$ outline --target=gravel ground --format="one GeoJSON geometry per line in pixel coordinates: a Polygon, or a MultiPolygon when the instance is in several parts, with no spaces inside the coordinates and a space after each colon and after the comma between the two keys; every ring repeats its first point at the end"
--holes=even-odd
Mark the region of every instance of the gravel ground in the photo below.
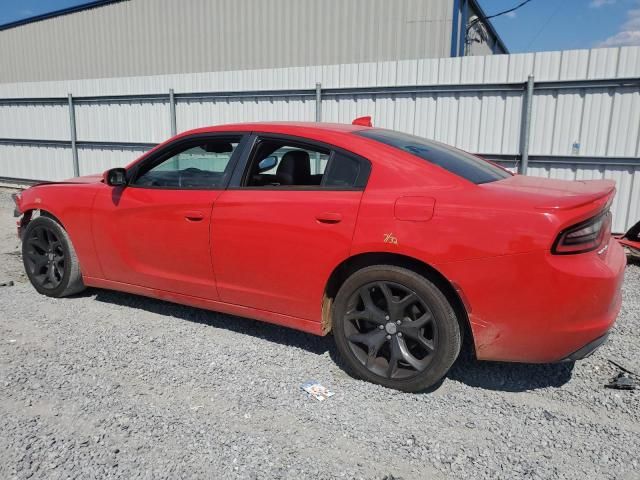
{"type": "Polygon", "coordinates": [[[15,280],[15,287],[0,287],[0,478],[281,478],[441,479],[446,478],[501,478],[640,479],[640,391],[619,391],[602,388],[618,371],[607,359],[612,359],[640,373],[640,266],[627,267],[622,311],[609,341],[590,358],[575,364],[541,365],[506,364],[460,360],[439,388],[424,394],[405,394],[349,378],[336,363],[332,338],[321,338],[266,324],[121,293],[92,289],[74,298],[52,299],[36,294],[23,275],[8,192],[0,192],[0,281],[15,280]],[[300,383],[315,378],[335,391],[335,396],[322,403],[309,398],[300,390],[300,383]]]}

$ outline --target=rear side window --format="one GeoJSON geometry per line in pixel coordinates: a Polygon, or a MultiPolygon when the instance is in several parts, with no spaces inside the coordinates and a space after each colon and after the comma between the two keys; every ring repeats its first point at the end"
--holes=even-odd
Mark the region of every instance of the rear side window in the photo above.
{"type": "Polygon", "coordinates": [[[333,149],[329,146],[289,138],[264,136],[257,138],[242,185],[251,188],[261,187],[272,189],[325,189],[330,190],[353,189],[362,189],[366,184],[371,167],[367,160],[333,149]]]}
{"type": "Polygon", "coordinates": [[[415,136],[391,130],[381,129],[365,129],[354,133],[402,150],[447,170],[452,173],[476,184],[488,183],[510,177],[510,173],[480,158],[441,143],[428,140],[415,136]]]}
{"type": "Polygon", "coordinates": [[[343,187],[352,187],[356,186],[363,164],[360,160],[343,154],[338,152],[334,152],[331,162],[331,169],[325,174],[324,186],[343,187]]]}

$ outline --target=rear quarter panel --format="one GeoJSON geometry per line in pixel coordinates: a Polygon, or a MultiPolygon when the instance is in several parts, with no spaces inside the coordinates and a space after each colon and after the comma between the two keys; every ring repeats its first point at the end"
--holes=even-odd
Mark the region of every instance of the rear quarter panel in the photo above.
{"type": "Polygon", "coordinates": [[[352,254],[381,251],[409,255],[435,267],[439,264],[464,260],[542,250],[550,246],[556,226],[553,216],[530,208],[487,193],[482,187],[455,176],[436,166],[394,149],[390,152],[382,145],[363,154],[374,161],[370,178],[363,196],[352,247],[352,254]],[[385,241],[390,234],[395,241],[385,241]]]}
{"type": "Polygon", "coordinates": [[[419,259],[432,266],[468,260],[550,250],[557,235],[562,229],[595,215],[605,207],[609,196],[605,195],[595,200],[566,207],[546,207],[539,192],[516,191],[497,187],[501,182],[476,185],[414,156],[382,144],[372,142],[368,144],[354,144],[360,151],[356,152],[372,160],[372,171],[362,199],[352,250],[352,254],[381,251],[399,253],[419,259]]]}
{"type": "Polygon", "coordinates": [[[381,147],[364,154],[374,162],[369,182],[363,196],[352,246],[352,255],[375,252],[395,253],[418,259],[437,270],[461,292],[467,307],[479,358],[512,360],[520,357],[533,361],[555,358],[563,346],[557,345],[542,352],[532,349],[526,333],[544,326],[547,306],[536,310],[542,295],[530,295],[525,285],[529,276],[539,276],[536,285],[538,292],[546,292],[545,285],[554,279],[545,262],[556,235],[567,222],[589,216],[602,207],[602,203],[582,206],[569,212],[547,211],[535,208],[530,197],[505,194],[455,177],[426,162],[405,157],[398,151],[389,152],[381,147]],[[528,348],[529,357],[522,356],[522,348],[528,348]]]}
{"type": "MultiPolygon", "coordinates": [[[[352,254],[375,252],[397,253],[419,259],[437,270],[461,292],[468,310],[478,357],[482,359],[540,362],[558,360],[600,335],[615,319],[621,267],[619,252],[612,250],[610,259],[595,252],[574,258],[562,258],[551,254],[552,243],[562,229],[593,216],[606,207],[608,196],[569,208],[539,208],[539,195],[509,192],[444,176],[432,165],[416,165],[403,158],[401,168],[390,155],[380,149],[367,155],[376,160],[362,201],[352,247],[352,254]],[[398,215],[398,199],[411,198],[412,208],[398,215]],[[556,328],[552,339],[544,337],[544,332],[556,328]],[[423,212],[420,207],[415,198],[422,198],[423,212]]],[[[394,151],[397,160],[402,156],[394,151]]]]}

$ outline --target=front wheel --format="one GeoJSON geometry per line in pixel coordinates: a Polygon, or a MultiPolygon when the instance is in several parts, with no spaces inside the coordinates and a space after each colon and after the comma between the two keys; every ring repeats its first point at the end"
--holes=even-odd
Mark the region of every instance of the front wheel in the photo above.
{"type": "Polygon", "coordinates": [[[337,294],[333,310],[333,332],[337,347],[347,367],[356,377],[391,388],[411,392],[423,390],[437,383],[448,371],[460,352],[461,344],[461,332],[453,309],[441,291],[427,279],[408,269],[387,265],[366,267],[356,272],[347,279],[337,294]]]}
{"type": "Polygon", "coordinates": [[[40,216],[28,223],[23,236],[22,251],[23,262],[27,276],[34,287],[39,293],[53,297],[64,297],[81,291],[85,288],[83,283],[78,260],[70,239],[67,233],[58,222],[46,216],[40,216]]]}

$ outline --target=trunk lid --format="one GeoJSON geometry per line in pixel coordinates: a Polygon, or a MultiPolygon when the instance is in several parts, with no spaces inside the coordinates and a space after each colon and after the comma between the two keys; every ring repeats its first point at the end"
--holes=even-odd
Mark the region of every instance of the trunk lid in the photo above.
{"type": "Polygon", "coordinates": [[[516,175],[491,183],[484,184],[480,186],[496,193],[510,194],[538,209],[545,210],[564,210],[576,208],[596,202],[601,199],[604,204],[615,192],[615,182],[611,180],[592,180],[572,181],[516,175]]]}

